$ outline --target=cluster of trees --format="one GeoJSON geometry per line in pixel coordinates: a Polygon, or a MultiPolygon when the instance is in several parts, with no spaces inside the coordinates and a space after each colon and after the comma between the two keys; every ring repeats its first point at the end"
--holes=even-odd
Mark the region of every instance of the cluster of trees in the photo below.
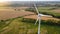
{"type": "Polygon", "coordinates": [[[24,10],[28,11],[35,12],[35,9],[33,8],[28,8],[24,10]]]}
{"type": "Polygon", "coordinates": [[[15,18],[11,19],[3,20],[0,20],[0,28],[2,28],[10,24],[15,18]]]}
{"type": "Polygon", "coordinates": [[[56,4],[54,5],[51,6],[60,7],[60,4],[56,4]]]}
{"type": "Polygon", "coordinates": [[[44,4],[40,7],[60,7],[60,4],[45,4],[44,6],[44,4]]]}
{"type": "Polygon", "coordinates": [[[6,24],[4,20],[0,20],[0,27],[4,26],[6,24]]]}
{"type": "Polygon", "coordinates": [[[54,20],[50,19],[48,20],[44,20],[40,21],[44,23],[41,24],[53,25],[60,25],[60,20],[54,20]]]}
{"type": "Polygon", "coordinates": [[[35,23],[35,20],[27,18],[23,18],[22,20],[23,22],[32,23],[32,22],[35,23]]]}
{"type": "Polygon", "coordinates": [[[18,8],[14,9],[16,11],[20,11],[20,9],[16,9],[18,8]]]}

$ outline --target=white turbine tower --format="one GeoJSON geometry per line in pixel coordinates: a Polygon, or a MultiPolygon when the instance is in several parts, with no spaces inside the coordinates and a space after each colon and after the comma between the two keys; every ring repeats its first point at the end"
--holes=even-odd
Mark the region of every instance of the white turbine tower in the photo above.
{"type": "Polygon", "coordinates": [[[34,4],[34,6],[38,15],[38,17],[35,23],[36,26],[37,21],[39,21],[38,28],[38,34],[40,34],[40,28],[41,18],[42,14],[39,14],[39,12],[36,6],[36,4],[34,4]]]}
{"type": "Polygon", "coordinates": [[[34,4],[34,6],[38,15],[37,17],[38,17],[35,23],[36,26],[37,20],[39,22],[38,27],[38,34],[40,34],[40,29],[41,17],[44,16],[46,17],[50,15],[46,15],[40,14],[36,6],[36,4],[34,4]]]}

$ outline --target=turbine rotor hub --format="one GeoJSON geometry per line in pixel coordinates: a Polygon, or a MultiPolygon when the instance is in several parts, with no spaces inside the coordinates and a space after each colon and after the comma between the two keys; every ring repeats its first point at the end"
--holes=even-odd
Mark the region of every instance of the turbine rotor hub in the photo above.
{"type": "Polygon", "coordinates": [[[38,14],[38,17],[41,17],[41,14],[38,14]]]}

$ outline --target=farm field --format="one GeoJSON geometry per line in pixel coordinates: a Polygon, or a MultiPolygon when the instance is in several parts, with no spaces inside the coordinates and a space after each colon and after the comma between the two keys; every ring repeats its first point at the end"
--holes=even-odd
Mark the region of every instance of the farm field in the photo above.
{"type": "Polygon", "coordinates": [[[42,11],[46,11],[49,12],[47,11],[54,12],[60,13],[59,9],[60,11],[60,7],[38,7],[39,12],[40,10],[42,11]]]}
{"type": "MultiPolygon", "coordinates": [[[[20,16],[24,16],[28,18],[34,18],[34,17],[37,18],[37,15],[34,12],[30,12],[30,11],[25,11],[25,9],[27,9],[28,7],[17,7],[18,9],[20,9],[19,11],[18,10],[15,10],[16,8],[13,7],[9,7],[9,8],[8,7],[2,7],[2,9],[0,8],[0,20],[10,19],[9,18],[15,18],[20,16]],[[28,16],[28,17],[24,15],[30,15],[30,16],[28,16]],[[31,14],[31,15],[30,14],[31,14]],[[32,16],[32,17],[31,16],[32,16]]],[[[48,19],[51,19],[52,18],[52,19],[56,19],[59,20],[58,18],[55,18],[51,16],[49,17],[48,15],[47,17],[43,17],[42,20],[44,20],[44,18],[48,20],[48,19]]],[[[45,6],[44,8],[46,8],[45,6]]],[[[42,10],[42,7],[41,7],[42,10]]],[[[46,10],[47,10],[48,8],[46,10]]],[[[42,12],[44,12],[42,11],[42,12]]],[[[48,11],[47,11],[48,12],[48,11]]],[[[58,12],[59,13],[59,12],[58,12]]]]}
{"type": "Polygon", "coordinates": [[[23,10],[23,7],[21,7],[22,9],[20,11],[16,11],[15,8],[10,8],[12,7],[8,8],[4,8],[0,9],[0,20],[9,19],[9,18],[13,18],[26,15],[33,14],[35,13],[30,12],[26,12],[23,10]]]}
{"type": "MultiPolygon", "coordinates": [[[[2,27],[0,27],[0,34],[37,34],[37,28],[38,28],[38,24],[34,25],[34,22],[27,22],[27,21],[24,22],[22,19],[22,18],[14,18],[14,19],[10,19],[9,21],[11,21],[11,22],[9,22],[7,21],[8,23],[11,23],[9,25],[4,27],[2,26],[2,27]],[[12,21],[11,20],[12,20],[12,21]],[[2,28],[3,27],[3,28],[2,28]]],[[[41,34],[60,34],[60,26],[56,26],[56,25],[47,25],[47,24],[41,24],[41,34]]]]}
{"type": "MultiPolygon", "coordinates": [[[[24,10],[28,7],[21,7],[17,9],[21,9],[19,10],[15,10],[15,8],[9,8],[9,10],[7,6],[7,8],[4,8],[0,9],[0,21],[1,19],[0,24],[1,24],[0,27],[0,34],[37,34],[38,24],[38,22],[35,26],[34,23],[35,25],[35,21],[34,22],[32,21],[29,22],[28,20],[24,21],[23,18],[25,17],[31,19],[35,19],[36,20],[37,15],[33,12],[27,11],[24,10]],[[24,8],[24,9],[23,10],[23,8],[24,8]],[[21,16],[22,16],[22,17],[21,18],[21,16]]],[[[60,34],[60,26],[56,25],[52,25],[44,24],[44,22],[42,22],[41,25],[41,34],[60,34]]],[[[42,20],[54,19],[59,20],[60,20],[60,19],[52,17],[42,17],[42,20]]],[[[53,11],[54,11],[54,10],[53,9],[53,11]]]]}
{"type": "Polygon", "coordinates": [[[60,7],[42,7],[38,8],[39,12],[45,14],[50,15],[56,18],[60,18],[60,7]]]}
{"type": "Polygon", "coordinates": [[[60,13],[60,9],[55,9],[57,10],[51,10],[58,13],[60,13]]]}

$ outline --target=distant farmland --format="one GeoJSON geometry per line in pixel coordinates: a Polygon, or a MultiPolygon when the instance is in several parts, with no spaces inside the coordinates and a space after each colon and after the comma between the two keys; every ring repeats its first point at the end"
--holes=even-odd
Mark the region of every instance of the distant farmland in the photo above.
{"type": "MultiPolygon", "coordinates": [[[[37,17],[36,13],[24,10],[27,9],[28,7],[20,7],[19,8],[18,7],[17,8],[15,7],[15,8],[11,8],[11,7],[5,7],[5,8],[3,7],[3,8],[0,8],[0,34],[37,34],[38,31],[37,30],[38,30],[38,23],[36,25],[34,25],[37,18],[37,17]],[[27,20],[26,18],[28,18],[27,20]],[[24,18],[25,20],[23,20],[24,18]],[[31,19],[30,21],[29,19],[31,19]],[[35,19],[35,21],[33,21],[35,19]],[[8,19],[10,19],[8,20],[8,19]],[[18,9],[19,9],[19,10],[18,9]],[[22,16],[22,17],[21,16],[22,16]]],[[[41,21],[41,34],[55,34],[56,33],[56,34],[59,34],[60,33],[60,27],[54,23],[57,23],[57,22],[55,22],[53,20],[51,21],[49,20],[49,21],[47,21],[48,19],[55,19],[55,20],[60,20],[58,18],[54,18],[54,17],[42,17],[42,20],[46,20],[47,23],[45,23],[44,21],[41,21]],[[50,24],[53,23],[53,25],[50,24]],[[47,24],[47,23],[49,23],[47,24]],[[53,21],[53,22],[52,22],[53,21]],[[54,24],[55,24],[55,25],[54,24]]],[[[60,24],[60,22],[58,24],[60,24]]]]}
{"type": "Polygon", "coordinates": [[[60,9],[55,9],[57,10],[52,10],[55,12],[60,13],[60,9]]]}
{"type": "Polygon", "coordinates": [[[5,19],[15,18],[15,17],[24,16],[24,15],[35,14],[31,12],[26,12],[23,10],[23,7],[22,8],[21,7],[19,8],[20,9],[20,11],[17,10],[17,11],[15,9],[17,9],[17,8],[12,8],[10,7],[10,8],[2,8],[2,9],[0,8],[0,20],[4,20],[5,19]],[[21,8],[21,9],[20,8],[21,8]]]}

